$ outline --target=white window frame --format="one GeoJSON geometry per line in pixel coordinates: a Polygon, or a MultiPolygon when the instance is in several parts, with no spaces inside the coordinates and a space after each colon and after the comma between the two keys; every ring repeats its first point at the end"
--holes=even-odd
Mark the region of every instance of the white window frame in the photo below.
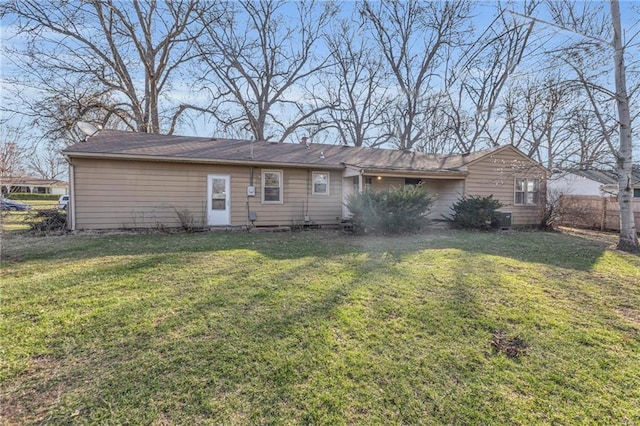
{"type": "Polygon", "coordinates": [[[312,194],[315,195],[322,196],[326,196],[330,195],[330,173],[327,171],[313,171],[312,174],[312,183],[311,181],[312,189],[312,194]],[[318,175],[326,175],[327,180],[326,185],[326,191],[324,192],[317,192],[316,190],[315,181],[315,177],[318,175]]]}
{"type": "Polygon", "coordinates": [[[261,184],[262,200],[262,204],[283,204],[283,170],[277,170],[263,169],[261,175],[262,179],[261,184]],[[265,200],[266,191],[265,190],[265,185],[266,181],[265,176],[268,173],[274,173],[278,174],[279,178],[279,200],[277,201],[265,200]]]}
{"type": "Polygon", "coordinates": [[[514,181],[514,205],[523,206],[535,206],[539,204],[540,200],[540,178],[516,178],[514,181]],[[518,188],[518,181],[524,181],[524,190],[519,192],[518,188]],[[534,182],[535,191],[529,191],[529,182],[534,182]],[[523,202],[518,202],[517,197],[519,193],[523,194],[523,202]],[[529,202],[529,194],[535,194],[533,201],[529,202]]]}

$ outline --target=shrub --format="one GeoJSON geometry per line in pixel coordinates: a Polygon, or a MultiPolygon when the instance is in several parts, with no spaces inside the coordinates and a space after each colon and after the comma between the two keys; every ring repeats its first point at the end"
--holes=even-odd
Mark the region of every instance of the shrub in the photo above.
{"type": "Polygon", "coordinates": [[[176,214],[178,218],[180,224],[183,231],[188,232],[192,232],[195,230],[194,223],[194,218],[192,214],[189,209],[182,209],[174,208],[176,214]]]}
{"type": "Polygon", "coordinates": [[[463,197],[454,204],[452,208],[454,214],[449,219],[459,226],[466,229],[474,229],[485,230],[490,228],[497,220],[496,210],[504,206],[491,195],[487,197],[477,196],[463,197]]]}
{"type": "Polygon", "coordinates": [[[545,208],[542,216],[540,225],[540,229],[545,230],[553,230],[560,220],[562,215],[561,212],[561,202],[562,193],[555,191],[550,191],[546,197],[545,202],[545,208]]]}
{"type": "Polygon", "coordinates": [[[49,194],[27,193],[9,193],[2,195],[6,198],[14,200],[53,200],[57,201],[61,195],[49,194]]]}
{"type": "Polygon", "coordinates": [[[66,226],[67,214],[56,209],[46,209],[44,210],[38,210],[31,212],[27,220],[29,227],[32,231],[47,233],[57,231],[62,231],[66,230],[66,226]]]}
{"type": "Polygon", "coordinates": [[[403,187],[380,191],[367,191],[357,194],[350,195],[347,199],[347,206],[352,214],[352,221],[356,229],[382,233],[398,233],[421,229],[427,222],[426,217],[431,209],[433,200],[420,184],[414,187],[403,187]]]}

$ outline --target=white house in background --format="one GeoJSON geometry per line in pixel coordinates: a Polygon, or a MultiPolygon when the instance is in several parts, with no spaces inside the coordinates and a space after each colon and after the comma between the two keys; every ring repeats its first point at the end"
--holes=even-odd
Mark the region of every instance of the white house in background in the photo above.
{"type": "MultiPolygon", "coordinates": [[[[615,173],[611,171],[591,170],[575,170],[571,171],[555,171],[546,184],[549,194],[582,195],[593,195],[597,196],[616,195],[618,191],[618,182],[615,173]]],[[[634,165],[632,174],[631,185],[634,189],[634,197],[640,198],[640,166],[634,165]]]]}
{"type": "Polygon", "coordinates": [[[54,179],[45,179],[29,176],[12,177],[10,176],[2,176],[0,179],[0,189],[2,190],[2,194],[15,193],[49,194],[54,195],[63,195],[67,194],[69,190],[69,186],[67,182],[54,179]]]}

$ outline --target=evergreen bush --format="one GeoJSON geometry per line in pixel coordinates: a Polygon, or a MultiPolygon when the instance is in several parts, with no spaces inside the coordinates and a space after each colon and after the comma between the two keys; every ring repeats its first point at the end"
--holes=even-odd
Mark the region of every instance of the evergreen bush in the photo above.
{"type": "Polygon", "coordinates": [[[504,206],[501,202],[495,199],[490,195],[486,197],[480,196],[464,196],[455,203],[452,208],[454,213],[449,219],[462,228],[469,229],[485,230],[489,229],[496,223],[497,219],[496,210],[504,206]]]}
{"type": "Polygon", "coordinates": [[[419,185],[414,186],[407,186],[380,191],[367,191],[357,194],[350,195],[347,199],[347,206],[352,214],[352,221],[356,229],[379,233],[398,233],[418,230],[422,229],[427,222],[427,216],[431,209],[434,199],[419,185]]]}

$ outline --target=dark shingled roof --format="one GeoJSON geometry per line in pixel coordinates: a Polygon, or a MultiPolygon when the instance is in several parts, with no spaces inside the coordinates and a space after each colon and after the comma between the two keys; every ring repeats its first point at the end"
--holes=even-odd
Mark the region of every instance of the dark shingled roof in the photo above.
{"type": "Polygon", "coordinates": [[[312,166],[331,168],[341,168],[352,166],[360,168],[390,171],[396,170],[406,172],[421,171],[458,174],[466,172],[465,165],[498,149],[481,151],[466,155],[439,155],[366,147],[350,147],[338,145],[312,144],[308,147],[304,144],[274,143],[262,141],[256,141],[176,136],[108,130],[102,130],[98,134],[68,148],[63,152],[70,157],[134,158],[138,159],[241,164],[274,164],[293,167],[312,166]]]}

